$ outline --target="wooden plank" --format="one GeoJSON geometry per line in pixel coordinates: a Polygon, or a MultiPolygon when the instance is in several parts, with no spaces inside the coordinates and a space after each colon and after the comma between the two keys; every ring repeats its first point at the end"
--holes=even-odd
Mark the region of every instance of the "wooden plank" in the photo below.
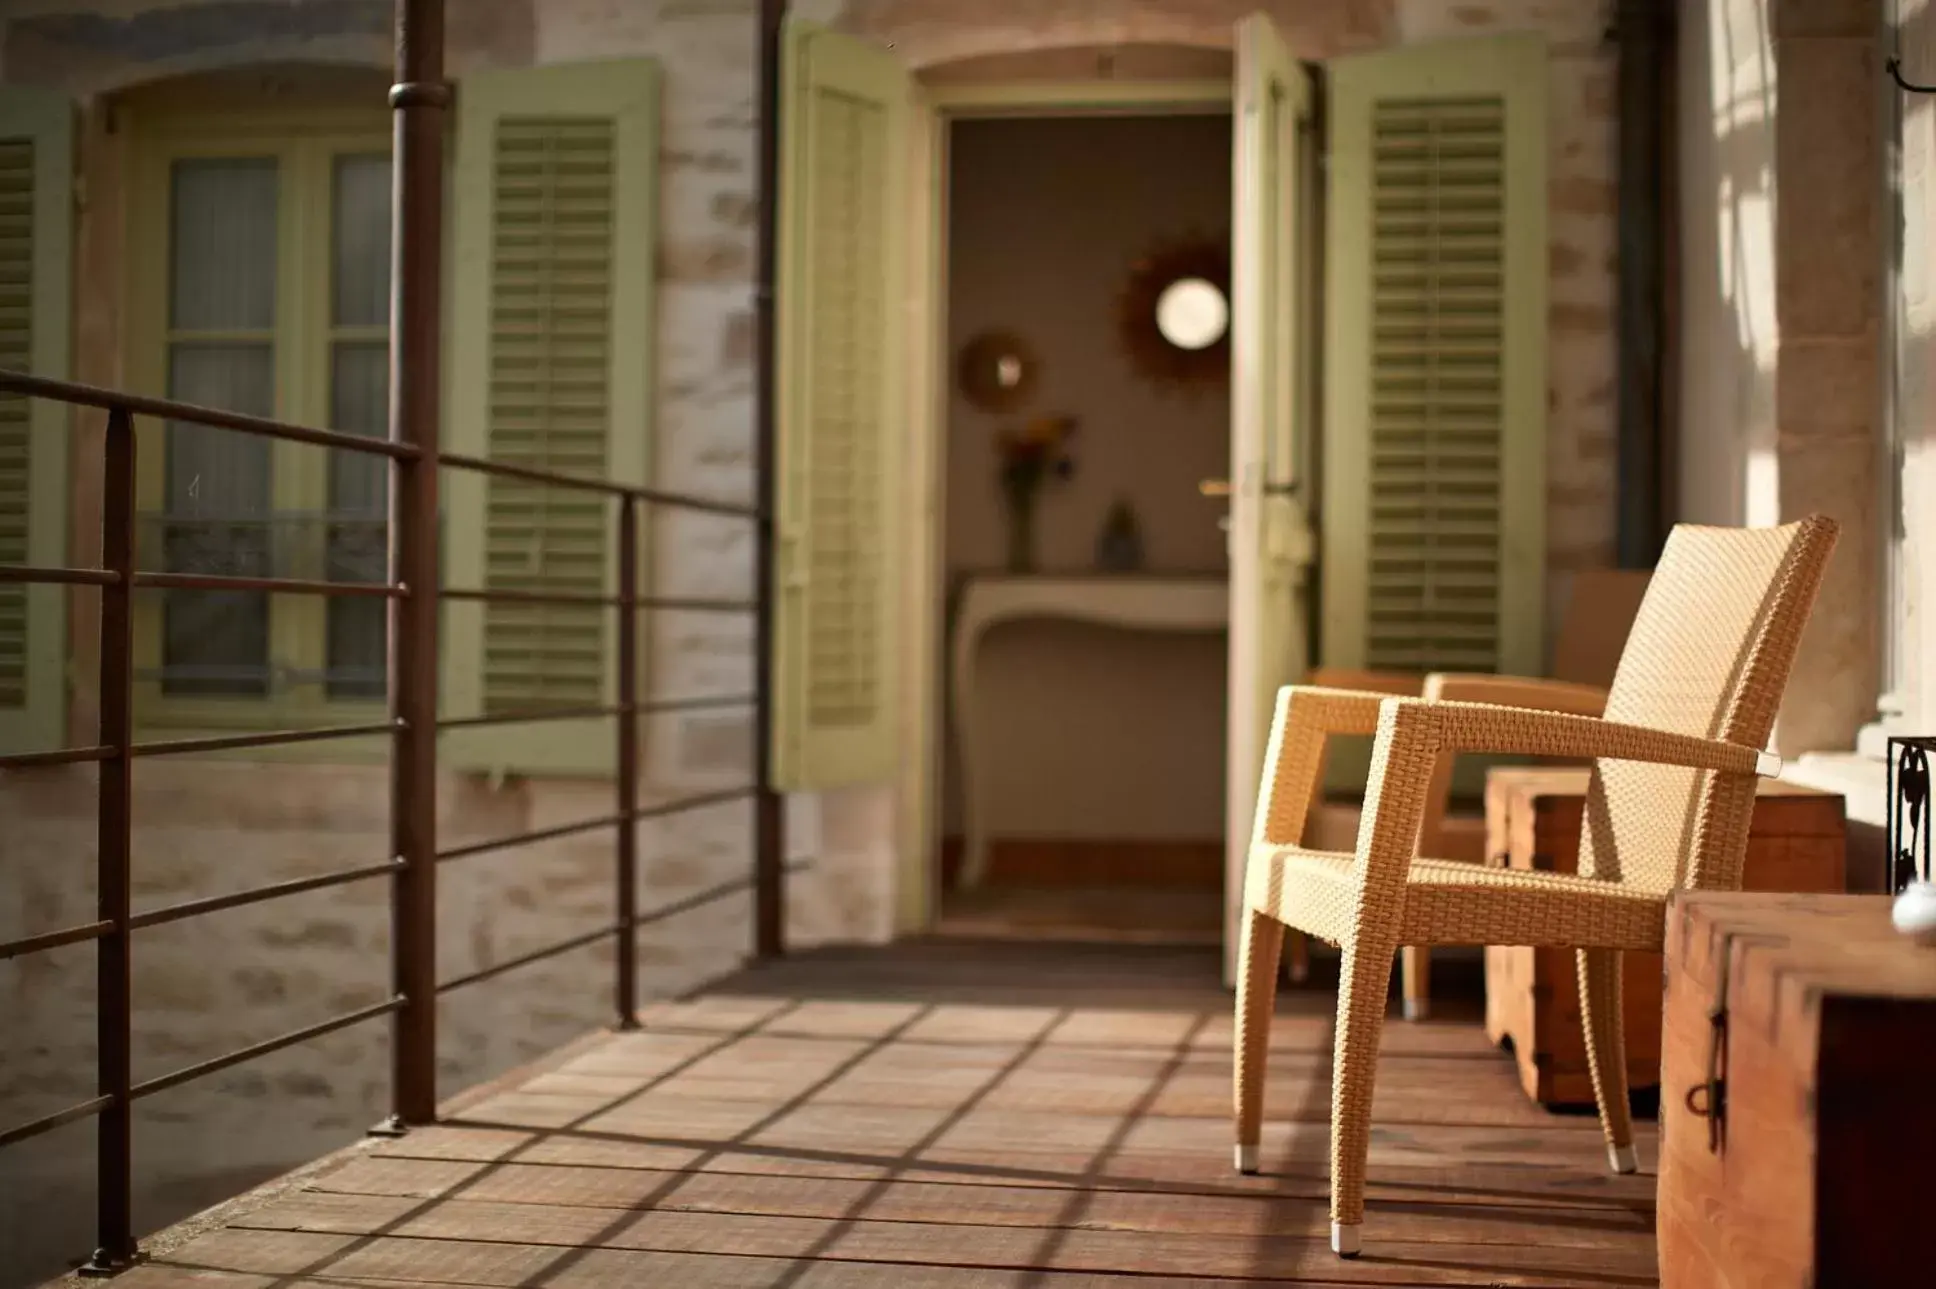
{"type": "Polygon", "coordinates": [[[1313,1204],[1307,1229],[1267,1235],[1184,1235],[1061,1227],[1047,1229],[650,1211],[638,1212],[450,1200],[427,1204],[408,1198],[335,1195],[307,1192],[242,1220],[263,1229],[457,1241],[494,1240],[529,1250],[597,1248],[929,1265],[1289,1279],[1309,1270],[1357,1284],[1598,1285],[1648,1283],[1655,1273],[1652,1241],[1637,1237],[1624,1248],[1559,1248],[1548,1241],[1525,1245],[1523,1231],[1513,1230],[1508,1243],[1407,1240],[1430,1219],[1400,1224],[1400,1214],[1379,1214],[1396,1238],[1380,1239],[1378,1259],[1344,1262],[1328,1250],[1328,1218],[1313,1204]],[[1584,1275],[1573,1271],[1583,1259],[1595,1269],[1584,1275]]]}
{"type": "MultiPolygon", "coordinates": [[[[1080,1193],[1036,1187],[880,1180],[873,1181],[434,1161],[369,1157],[317,1181],[313,1190],[337,1194],[424,1200],[446,1199],[610,1209],[631,1209],[979,1225],[1046,1227],[1077,1225],[1114,1230],[1193,1234],[1263,1235],[1328,1235],[1328,1212],[1322,1195],[1295,1197],[1265,1192],[1213,1195],[1102,1190],[1080,1193]]],[[[1522,1218],[1476,1205],[1449,1205],[1381,1204],[1377,1216],[1391,1238],[1448,1243],[1511,1243],[1523,1238],[1522,1218]]],[[[1651,1213],[1628,1211],[1615,1213],[1576,1212],[1542,1226],[1542,1241],[1583,1249],[1630,1249],[1652,1237],[1651,1213]]]]}
{"type": "MultiPolygon", "coordinates": [[[[1184,1277],[1119,1276],[850,1262],[801,1262],[796,1259],[609,1249],[570,1250],[552,1246],[517,1246],[492,1242],[387,1238],[365,1239],[335,1234],[229,1229],[211,1234],[166,1259],[135,1268],[115,1282],[130,1289],[328,1289],[345,1285],[400,1286],[543,1286],[547,1289],[626,1289],[665,1284],[687,1289],[754,1289],[781,1284],[810,1289],[1181,1289],[1187,1286],[1236,1289],[1248,1282],[1184,1277]]],[[[1349,1281],[1307,1280],[1298,1282],[1324,1289],[1339,1289],[1349,1281]]]]}
{"type": "MultiPolygon", "coordinates": [[[[1227,1150],[1208,1145],[1185,1155],[1117,1149],[1099,1167],[1095,1151],[952,1148],[916,1156],[851,1149],[773,1151],[752,1149],[733,1143],[651,1143],[620,1135],[547,1135],[460,1125],[424,1127],[382,1148],[385,1154],[415,1158],[484,1161],[508,1158],[530,1163],[869,1179],[891,1174],[907,1179],[955,1181],[967,1184],[1023,1184],[1053,1187],[1216,1192],[1266,1190],[1320,1196],[1328,1194],[1328,1158],[1321,1144],[1303,1145],[1293,1155],[1288,1134],[1266,1126],[1262,1176],[1242,1177],[1231,1169],[1227,1150]]],[[[1462,1151],[1448,1150],[1439,1162],[1420,1164],[1387,1159],[1375,1164],[1368,1185],[1372,1199],[1442,1198],[1448,1202],[1480,1202],[1515,1208],[1588,1207],[1652,1208],[1655,1179],[1646,1173],[1618,1177],[1606,1172],[1603,1159],[1589,1168],[1498,1166],[1465,1159],[1462,1151]]],[[[1639,1125],[1643,1167],[1650,1165],[1655,1151],[1650,1125],[1639,1125]]]]}

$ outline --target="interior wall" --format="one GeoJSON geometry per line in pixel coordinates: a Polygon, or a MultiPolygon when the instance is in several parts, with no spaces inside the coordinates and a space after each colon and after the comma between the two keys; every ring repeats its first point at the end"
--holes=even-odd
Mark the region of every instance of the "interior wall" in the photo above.
{"type": "MultiPolygon", "coordinates": [[[[1092,572],[1098,535],[1112,504],[1126,499],[1141,522],[1147,572],[1226,574],[1221,501],[1201,497],[1197,482],[1227,474],[1229,400],[1224,383],[1180,391],[1159,389],[1136,371],[1119,337],[1115,302],[1138,258],[1166,240],[1199,235],[1228,240],[1231,212],[1230,117],[1220,114],[1164,117],[969,120],[950,129],[948,357],[983,329],[999,327],[1022,335],[1040,359],[1041,377],[1028,405],[1012,414],[986,414],[952,391],[944,458],[945,560],[950,587],[972,572],[1001,569],[1005,558],[1006,513],[996,477],[996,434],[1036,414],[1067,413],[1079,418],[1073,479],[1049,483],[1037,504],[1037,553],[1043,573],[1092,572]]],[[[979,727],[986,741],[988,822],[993,836],[1214,841],[1221,834],[1224,636],[1165,636],[1029,621],[991,633],[978,665],[979,727]]],[[[959,828],[952,754],[947,763],[948,828],[959,828]]]]}

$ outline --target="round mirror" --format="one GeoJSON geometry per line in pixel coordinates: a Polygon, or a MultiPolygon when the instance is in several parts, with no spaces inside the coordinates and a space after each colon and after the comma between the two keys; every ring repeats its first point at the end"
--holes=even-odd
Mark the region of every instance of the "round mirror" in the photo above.
{"type": "Polygon", "coordinates": [[[1202,278],[1185,278],[1172,283],[1160,294],[1156,307],[1157,327],[1166,340],[1182,349],[1199,350],[1209,347],[1223,337],[1229,322],[1228,304],[1221,290],[1202,278]]]}
{"type": "Polygon", "coordinates": [[[1158,386],[1190,389],[1217,385],[1228,378],[1231,315],[1228,244],[1210,237],[1190,237],[1162,243],[1131,265],[1130,276],[1117,300],[1117,321],[1130,361],[1139,374],[1158,386]]]}
{"type": "Polygon", "coordinates": [[[958,354],[957,379],[962,394],[975,407],[988,412],[1010,412],[1021,406],[1033,390],[1039,375],[1039,366],[1034,354],[1018,335],[1004,330],[992,330],[973,336],[958,354]]]}

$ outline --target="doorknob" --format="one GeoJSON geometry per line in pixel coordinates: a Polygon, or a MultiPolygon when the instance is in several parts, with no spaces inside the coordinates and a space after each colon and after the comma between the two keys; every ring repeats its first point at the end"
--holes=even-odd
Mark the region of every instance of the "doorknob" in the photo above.
{"type": "MultiPolygon", "coordinates": [[[[1198,487],[1200,495],[1207,497],[1228,497],[1232,495],[1233,489],[1229,479],[1204,479],[1199,481],[1198,487]]],[[[1266,482],[1261,489],[1261,493],[1266,496],[1297,496],[1299,489],[1295,480],[1287,482],[1266,482]]]]}

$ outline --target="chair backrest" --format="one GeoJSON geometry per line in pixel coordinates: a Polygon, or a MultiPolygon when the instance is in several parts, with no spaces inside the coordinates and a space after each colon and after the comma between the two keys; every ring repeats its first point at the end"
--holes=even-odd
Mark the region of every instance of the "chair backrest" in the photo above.
{"type": "MultiPolygon", "coordinates": [[[[1606,719],[1763,748],[1768,742],[1800,639],[1837,536],[1834,520],[1817,516],[1779,527],[1743,530],[1678,525],[1670,535],[1627,639],[1605,709],[1606,719]]],[[[1755,792],[1755,778],[1635,762],[1597,761],[1586,802],[1578,871],[1662,894],[1677,887],[1736,890],[1740,883],[1755,792]]]]}

